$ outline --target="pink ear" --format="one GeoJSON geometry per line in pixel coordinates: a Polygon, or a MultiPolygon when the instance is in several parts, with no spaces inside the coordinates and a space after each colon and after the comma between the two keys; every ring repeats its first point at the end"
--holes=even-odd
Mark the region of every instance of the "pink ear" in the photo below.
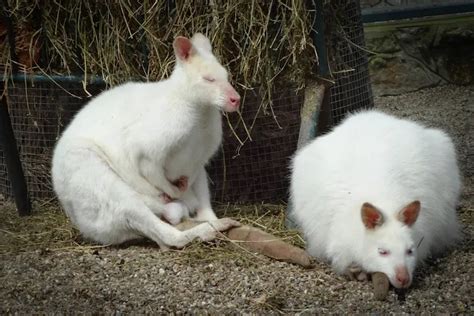
{"type": "Polygon", "coordinates": [[[414,201],[401,210],[398,215],[398,219],[402,222],[406,224],[408,226],[412,226],[415,222],[416,221],[420,211],[421,205],[422,204],[418,201],[414,201]]]}
{"type": "Polygon", "coordinates": [[[377,210],[372,204],[368,203],[364,203],[362,206],[361,210],[361,214],[362,220],[364,224],[367,229],[374,229],[374,228],[383,224],[383,217],[380,211],[377,210]]]}
{"type": "Polygon", "coordinates": [[[188,38],[180,36],[174,40],[173,45],[176,57],[181,60],[183,61],[187,61],[195,52],[195,50],[191,42],[188,38]]]}

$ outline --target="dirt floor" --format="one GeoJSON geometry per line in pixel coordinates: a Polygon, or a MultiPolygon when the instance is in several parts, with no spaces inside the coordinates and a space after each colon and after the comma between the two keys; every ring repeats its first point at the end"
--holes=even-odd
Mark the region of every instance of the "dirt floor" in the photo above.
{"type": "MultiPolygon", "coordinates": [[[[31,217],[19,219],[11,205],[5,203],[0,212],[0,314],[11,313],[27,314],[32,313],[162,313],[237,314],[241,313],[266,314],[365,313],[458,313],[473,314],[474,236],[474,183],[473,153],[474,87],[443,86],[397,96],[376,98],[377,107],[404,117],[408,117],[444,128],[455,140],[459,153],[460,164],[464,177],[465,187],[459,209],[460,217],[464,225],[465,239],[460,245],[445,257],[431,261],[419,268],[412,287],[406,292],[391,291],[385,302],[374,301],[371,283],[350,281],[344,277],[335,275],[325,263],[317,263],[314,269],[307,270],[290,264],[275,261],[245,251],[223,240],[208,244],[196,243],[181,251],[162,252],[150,242],[118,247],[99,247],[84,242],[58,209],[47,205],[37,205],[35,214],[31,217]]],[[[249,209],[219,206],[219,213],[243,218],[239,211],[246,214],[246,223],[271,227],[270,231],[297,244],[301,242],[295,232],[283,232],[284,206],[259,205],[249,209]]]]}

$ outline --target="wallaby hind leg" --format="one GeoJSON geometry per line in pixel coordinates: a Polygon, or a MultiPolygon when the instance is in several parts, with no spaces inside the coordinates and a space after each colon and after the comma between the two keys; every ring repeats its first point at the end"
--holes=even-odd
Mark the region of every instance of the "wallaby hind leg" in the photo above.
{"type": "Polygon", "coordinates": [[[59,169],[55,174],[55,189],[62,204],[65,208],[67,214],[85,237],[99,242],[103,244],[118,244],[142,236],[150,238],[163,248],[170,247],[182,247],[194,239],[211,240],[218,232],[239,224],[229,219],[224,219],[200,225],[188,231],[182,232],[163,221],[155,213],[162,214],[165,209],[158,196],[154,197],[146,196],[138,193],[120,177],[113,170],[93,149],[86,147],[84,148],[74,148],[68,151],[60,162],[59,169]]]}
{"type": "Polygon", "coordinates": [[[240,226],[240,223],[229,218],[218,219],[208,223],[204,223],[185,231],[181,231],[158,218],[151,211],[146,208],[136,209],[127,212],[126,219],[130,228],[139,233],[153,240],[161,247],[165,249],[171,247],[182,248],[195,239],[198,238],[204,241],[208,241],[216,238],[218,232],[227,230],[233,227],[240,226]]]}

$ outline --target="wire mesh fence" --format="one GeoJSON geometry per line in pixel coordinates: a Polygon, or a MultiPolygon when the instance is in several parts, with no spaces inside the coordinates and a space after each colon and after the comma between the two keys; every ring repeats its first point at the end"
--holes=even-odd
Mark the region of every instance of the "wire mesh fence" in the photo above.
{"type": "MultiPolygon", "coordinates": [[[[241,117],[233,115],[223,119],[224,139],[222,150],[215,157],[208,168],[214,201],[232,202],[280,201],[285,200],[288,183],[288,172],[287,167],[289,158],[296,148],[299,123],[299,109],[302,102],[302,93],[298,94],[294,89],[288,88],[275,94],[273,109],[274,115],[265,115],[260,107],[261,99],[257,91],[251,90],[245,94],[243,107],[247,108],[241,117]],[[246,131],[253,124],[250,140],[246,131]],[[248,126],[244,128],[243,119],[248,126]]],[[[8,103],[13,128],[17,142],[30,196],[36,200],[54,199],[50,175],[51,159],[55,143],[74,115],[89,99],[80,84],[57,84],[50,82],[35,83],[27,82],[18,82],[8,90],[8,103]]],[[[3,153],[0,152],[0,194],[11,198],[11,191],[3,158],[3,153]]],[[[102,90],[101,86],[88,87],[88,92],[95,94],[102,90]]]]}
{"type": "Polygon", "coordinates": [[[303,100],[303,93],[297,93],[293,88],[287,88],[275,93],[273,101],[273,115],[264,115],[260,113],[256,116],[261,100],[257,93],[250,92],[246,94],[244,106],[249,108],[244,112],[243,118],[249,126],[253,125],[251,133],[252,139],[247,141],[242,147],[238,139],[244,141],[247,134],[242,124],[238,124],[238,117],[233,116],[231,122],[237,138],[226,123],[224,127],[224,143],[223,150],[212,163],[209,171],[215,200],[226,202],[277,202],[286,200],[289,176],[288,164],[291,156],[296,149],[300,120],[300,110],[303,100]],[[252,124],[253,117],[257,117],[254,123],[252,124]]]}
{"type": "MultiPolygon", "coordinates": [[[[55,84],[51,82],[16,82],[9,84],[7,100],[12,124],[27,184],[29,195],[34,199],[49,199],[54,198],[50,176],[50,168],[53,148],[56,141],[64,128],[87,100],[87,94],[81,85],[68,83],[55,84]]],[[[11,197],[11,190],[4,160],[3,152],[0,154],[0,194],[7,198],[11,197]]],[[[101,87],[91,87],[91,92],[98,91],[101,87]]]]}
{"type": "Polygon", "coordinates": [[[332,0],[327,2],[324,8],[324,13],[326,24],[326,32],[325,36],[329,59],[329,63],[335,83],[331,90],[331,97],[332,125],[337,124],[344,118],[347,113],[360,109],[373,107],[373,99],[369,76],[367,52],[365,48],[365,42],[363,25],[361,21],[361,14],[359,1],[336,0],[332,0]]]}
{"type": "MultiPolygon", "coordinates": [[[[224,119],[224,140],[222,149],[212,161],[208,168],[213,199],[222,202],[280,202],[286,200],[289,181],[289,162],[296,149],[300,123],[300,111],[304,96],[304,90],[298,91],[289,84],[275,90],[272,97],[273,107],[267,107],[268,114],[263,112],[262,103],[262,92],[257,89],[247,91],[243,100],[242,117],[233,114],[224,119]],[[249,134],[247,129],[252,127],[249,134]]],[[[65,126],[88,99],[81,84],[76,83],[30,82],[16,82],[14,86],[10,85],[8,91],[8,101],[12,124],[17,141],[30,195],[34,200],[54,199],[50,176],[51,155],[55,143],[65,126]]],[[[362,25],[358,1],[331,0],[325,2],[326,30],[326,40],[331,71],[335,84],[330,88],[331,97],[330,101],[333,124],[337,124],[348,112],[373,106],[362,25]]],[[[0,194],[11,198],[11,192],[7,176],[2,152],[0,152],[0,194]]],[[[93,95],[102,90],[104,86],[90,86],[87,90],[93,95]]]]}

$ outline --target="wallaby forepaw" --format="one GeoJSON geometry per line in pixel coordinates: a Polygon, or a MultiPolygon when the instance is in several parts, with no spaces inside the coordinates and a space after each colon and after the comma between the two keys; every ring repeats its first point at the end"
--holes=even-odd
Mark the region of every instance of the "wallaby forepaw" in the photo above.
{"type": "Polygon", "coordinates": [[[173,200],[168,194],[164,193],[163,192],[160,196],[161,200],[164,203],[162,204],[167,204],[173,201],[173,200]]]}
{"type": "Polygon", "coordinates": [[[184,192],[187,190],[188,186],[188,177],[184,176],[182,176],[173,182],[172,183],[178,188],[180,192],[184,192]]]}
{"type": "Polygon", "coordinates": [[[355,264],[349,266],[346,272],[347,272],[347,274],[351,280],[364,281],[366,281],[368,278],[367,273],[364,271],[363,271],[361,267],[355,264]]]}

